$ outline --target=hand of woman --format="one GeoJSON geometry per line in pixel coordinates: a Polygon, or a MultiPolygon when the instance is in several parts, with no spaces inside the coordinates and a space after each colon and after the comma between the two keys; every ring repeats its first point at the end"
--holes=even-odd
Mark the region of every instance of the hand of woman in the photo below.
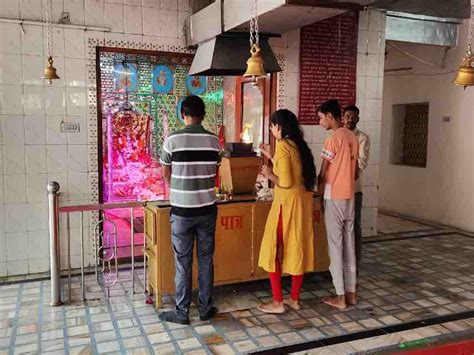
{"type": "Polygon", "coordinates": [[[267,165],[262,165],[261,172],[262,175],[266,178],[267,178],[273,174],[272,168],[271,168],[267,165]]]}
{"type": "Polygon", "coordinates": [[[259,147],[260,151],[269,159],[272,159],[273,155],[271,150],[271,146],[268,144],[260,144],[259,147]]]}

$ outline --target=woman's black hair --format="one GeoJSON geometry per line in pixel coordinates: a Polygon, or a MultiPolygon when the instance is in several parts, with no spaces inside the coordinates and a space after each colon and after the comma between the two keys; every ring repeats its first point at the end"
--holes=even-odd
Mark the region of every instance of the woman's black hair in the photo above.
{"type": "Polygon", "coordinates": [[[342,120],[341,119],[342,113],[341,107],[339,104],[338,100],[336,100],[332,99],[325,102],[320,106],[318,107],[317,111],[322,113],[325,114],[332,114],[332,116],[338,121],[342,120]]]}
{"type": "Polygon", "coordinates": [[[316,181],[316,169],[314,163],[314,158],[310,149],[304,138],[303,133],[296,116],[294,113],[286,109],[281,109],[273,113],[271,117],[271,123],[280,126],[282,135],[282,138],[287,138],[292,140],[297,146],[300,156],[302,167],[302,173],[305,187],[308,191],[312,191],[314,189],[316,181]]]}

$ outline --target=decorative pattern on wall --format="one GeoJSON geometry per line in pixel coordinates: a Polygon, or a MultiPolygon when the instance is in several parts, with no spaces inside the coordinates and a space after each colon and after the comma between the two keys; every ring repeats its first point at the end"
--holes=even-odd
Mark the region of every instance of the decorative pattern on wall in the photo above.
{"type": "Polygon", "coordinates": [[[301,28],[300,61],[300,81],[299,120],[304,125],[319,124],[315,110],[315,106],[329,99],[338,99],[343,106],[356,103],[356,79],[357,45],[358,21],[358,13],[348,12],[301,28]]]}
{"type": "Polygon", "coordinates": [[[181,114],[181,105],[186,95],[192,94],[201,96],[205,102],[207,114],[203,125],[209,130],[217,134],[223,120],[223,77],[187,76],[192,60],[192,55],[146,51],[126,52],[115,49],[99,48],[100,82],[100,108],[102,132],[102,173],[103,190],[102,201],[107,202],[146,200],[162,200],[167,198],[166,189],[162,177],[159,157],[164,139],[172,132],[185,127],[181,114]]]}
{"type": "Polygon", "coordinates": [[[275,50],[274,50],[276,58],[281,69],[281,72],[277,73],[278,81],[277,104],[277,109],[281,109],[285,108],[285,85],[287,72],[286,71],[286,57],[284,53],[279,53],[275,50]]]}

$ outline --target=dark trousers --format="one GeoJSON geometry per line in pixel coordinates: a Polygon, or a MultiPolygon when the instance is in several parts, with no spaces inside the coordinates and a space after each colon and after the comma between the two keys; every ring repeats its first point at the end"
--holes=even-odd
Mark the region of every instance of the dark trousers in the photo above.
{"type": "Polygon", "coordinates": [[[212,291],[214,279],[214,267],[213,260],[215,244],[216,214],[193,217],[183,217],[171,214],[172,241],[175,257],[175,265],[176,271],[175,280],[176,292],[175,296],[176,300],[176,313],[178,318],[187,319],[192,299],[192,273],[194,241],[196,238],[197,246],[198,270],[199,292],[199,311],[201,315],[206,315],[211,309],[213,305],[212,291]]]}
{"type": "Polygon", "coordinates": [[[362,253],[362,231],[361,218],[363,199],[363,193],[358,191],[355,195],[355,211],[354,228],[355,244],[356,262],[358,272],[361,259],[362,253]]]}

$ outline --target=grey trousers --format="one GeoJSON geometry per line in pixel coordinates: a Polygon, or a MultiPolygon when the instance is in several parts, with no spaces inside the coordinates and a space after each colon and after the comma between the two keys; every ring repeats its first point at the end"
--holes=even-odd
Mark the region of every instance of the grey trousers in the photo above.
{"type": "Polygon", "coordinates": [[[355,247],[356,258],[357,270],[360,270],[360,265],[362,253],[362,224],[361,218],[363,199],[363,193],[358,191],[355,195],[355,217],[354,221],[355,247]]]}
{"type": "Polygon", "coordinates": [[[330,270],[337,296],[338,295],[343,295],[347,292],[356,292],[357,273],[355,252],[354,231],[355,199],[349,199],[347,200],[325,200],[325,220],[330,260],[330,270]]]}
{"type": "Polygon", "coordinates": [[[216,215],[215,214],[193,217],[183,217],[171,214],[172,241],[175,257],[175,266],[176,270],[175,279],[176,291],[175,295],[176,299],[176,314],[178,318],[187,320],[192,299],[192,270],[194,241],[196,238],[197,246],[198,271],[199,293],[199,302],[198,306],[200,315],[207,315],[213,306],[213,299],[212,295],[214,278],[214,267],[213,260],[215,245],[216,215]]]}

